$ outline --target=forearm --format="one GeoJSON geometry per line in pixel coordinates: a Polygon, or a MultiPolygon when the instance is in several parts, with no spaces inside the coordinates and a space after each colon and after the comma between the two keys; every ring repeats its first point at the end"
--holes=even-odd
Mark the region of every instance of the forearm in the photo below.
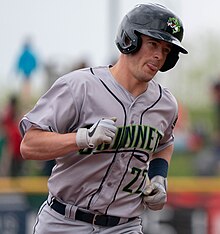
{"type": "Polygon", "coordinates": [[[56,158],[64,156],[69,153],[80,149],[77,147],[75,137],[76,139],[76,133],[58,134],[60,133],[53,132],[49,132],[38,129],[30,129],[25,135],[22,141],[21,146],[21,152],[22,156],[24,159],[35,160],[49,160],[56,159],[56,158]]]}
{"type": "Polygon", "coordinates": [[[21,144],[21,153],[24,159],[39,160],[51,160],[60,157],[64,156],[69,153],[81,149],[89,147],[89,148],[93,148],[103,143],[110,144],[114,138],[117,127],[115,126],[116,118],[112,117],[111,119],[103,118],[99,120],[89,129],[85,128],[81,128],[75,133],[60,134],[55,132],[44,131],[40,129],[32,128],[28,130],[24,136],[23,140],[21,144]]]}
{"type": "Polygon", "coordinates": [[[153,155],[151,160],[158,158],[162,158],[168,162],[169,165],[173,152],[174,148],[174,147],[175,146],[171,145],[166,148],[157,153],[156,153],[153,155]]]}

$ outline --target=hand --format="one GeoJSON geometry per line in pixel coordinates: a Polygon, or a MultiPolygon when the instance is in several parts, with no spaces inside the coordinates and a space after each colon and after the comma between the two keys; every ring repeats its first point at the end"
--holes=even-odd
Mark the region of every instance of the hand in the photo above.
{"type": "Polygon", "coordinates": [[[167,195],[166,191],[167,183],[167,179],[161,176],[156,176],[152,178],[149,185],[147,185],[146,190],[143,192],[144,196],[144,201],[149,208],[149,209],[154,210],[161,210],[167,201],[167,195]]]}
{"type": "Polygon", "coordinates": [[[90,129],[84,128],[79,128],[76,135],[76,144],[77,144],[79,148],[94,148],[99,145],[103,143],[105,143],[110,144],[112,141],[115,135],[117,129],[115,125],[116,119],[117,118],[113,117],[109,119],[103,118],[96,122],[90,129]]]}

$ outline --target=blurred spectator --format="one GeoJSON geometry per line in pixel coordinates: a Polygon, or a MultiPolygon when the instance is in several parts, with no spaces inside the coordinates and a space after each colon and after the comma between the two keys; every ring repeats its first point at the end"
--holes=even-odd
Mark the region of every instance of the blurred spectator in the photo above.
{"type": "Polygon", "coordinates": [[[174,131],[176,140],[175,141],[175,150],[178,152],[187,152],[196,153],[202,150],[206,143],[207,134],[205,129],[203,123],[198,121],[192,125],[187,107],[182,104],[182,103],[178,102],[178,120],[174,131]]]}
{"type": "Polygon", "coordinates": [[[50,59],[49,61],[44,64],[44,68],[46,75],[46,79],[45,90],[48,90],[59,76],[59,72],[57,70],[57,64],[54,60],[50,59]]]}
{"type": "Polygon", "coordinates": [[[41,175],[44,176],[50,176],[51,174],[51,172],[56,163],[55,164],[55,160],[47,160],[49,161],[44,161],[42,162],[43,164],[41,175]]]}
{"type": "Polygon", "coordinates": [[[69,68],[71,69],[67,72],[69,72],[80,69],[88,67],[88,65],[86,61],[87,60],[82,60],[72,66],[72,67],[69,68]]]}
{"type": "Polygon", "coordinates": [[[209,137],[211,139],[208,146],[205,147],[202,151],[198,153],[197,157],[195,159],[195,169],[197,170],[197,174],[199,175],[206,176],[213,176],[220,175],[220,80],[215,82],[214,82],[211,87],[211,93],[214,106],[214,116],[213,127],[213,131],[209,137]]]}
{"type": "Polygon", "coordinates": [[[208,139],[208,134],[203,122],[199,121],[196,124],[195,122],[192,128],[191,126],[191,132],[190,136],[188,140],[188,145],[189,151],[196,153],[200,152],[200,151],[204,149],[209,142],[208,139]]]}
{"type": "Polygon", "coordinates": [[[5,134],[6,144],[6,152],[4,152],[3,158],[5,155],[5,157],[2,161],[4,165],[8,168],[8,172],[5,172],[5,175],[14,176],[19,176],[23,174],[23,160],[20,153],[20,149],[21,137],[18,128],[19,111],[18,110],[18,99],[16,96],[12,95],[9,99],[8,103],[5,107],[2,114],[1,119],[1,123],[4,136],[5,134]],[[7,155],[7,159],[6,161],[6,157],[7,155]]]}
{"type": "Polygon", "coordinates": [[[185,152],[189,150],[188,147],[188,141],[190,132],[189,131],[189,120],[188,111],[186,107],[179,101],[178,104],[178,118],[174,132],[175,132],[175,150],[179,152],[185,152]]]}
{"type": "Polygon", "coordinates": [[[18,73],[21,73],[23,80],[23,88],[22,93],[24,98],[30,97],[31,91],[30,81],[32,77],[34,71],[37,69],[38,65],[38,61],[36,56],[32,48],[32,44],[30,38],[27,38],[24,43],[22,47],[21,53],[18,57],[17,65],[17,69],[18,73]]]}
{"type": "Polygon", "coordinates": [[[220,147],[220,80],[219,80],[215,82],[214,82],[213,86],[212,86],[214,106],[215,116],[214,126],[214,130],[215,134],[214,135],[214,140],[215,144],[219,149],[220,147]]]}
{"type": "Polygon", "coordinates": [[[56,80],[59,77],[65,74],[73,71],[76,70],[87,67],[89,66],[84,58],[77,63],[74,63],[70,65],[69,64],[64,66],[59,62],[53,59],[51,59],[44,63],[44,69],[46,76],[46,81],[45,90],[47,91],[52,85],[56,80]]]}
{"type": "Polygon", "coordinates": [[[7,153],[5,149],[6,149],[6,138],[4,132],[2,121],[0,121],[0,176],[4,176],[8,174],[9,168],[8,170],[9,166],[9,159],[7,153]]]}
{"type": "Polygon", "coordinates": [[[215,155],[217,166],[217,173],[219,176],[220,172],[220,80],[219,80],[215,82],[212,87],[213,95],[215,119],[214,124],[214,134],[213,138],[214,148],[213,150],[215,155]]]}

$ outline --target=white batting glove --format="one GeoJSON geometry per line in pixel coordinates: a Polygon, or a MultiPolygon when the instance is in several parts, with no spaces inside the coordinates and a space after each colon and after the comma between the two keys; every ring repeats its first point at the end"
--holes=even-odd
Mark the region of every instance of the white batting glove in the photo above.
{"type": "Polygon", "coordinates": [[[167,186],[167,178],[165,178],[161,176],[156,176],[152,178],[149,185],[147,185],[147,187],[145,191],[143,192],[144,196],[144,201],[150,210],[161,210],[167,201],[167,194],[166,190],[167,186]]]}
{"type": "Polygon", "coordinates": [[[113,117],[109,119],[103,118],[96,122],[90,129],[84,128],[79,128],[76,135],[76,143],[79,148],[94,148],[99,145],[103,143],[105,143],[110,144],[112,141],[115,135],[117,129],[115,125],[116,119],[117,118],[113,117]]]}

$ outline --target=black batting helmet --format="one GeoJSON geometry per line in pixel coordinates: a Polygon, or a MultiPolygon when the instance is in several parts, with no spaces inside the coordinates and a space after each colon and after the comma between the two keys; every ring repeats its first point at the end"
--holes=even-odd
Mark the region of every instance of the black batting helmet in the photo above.
{"type": "Polygon", "coordinates": [[[186,54],[188,53],[181,43],[183,36],[183,26],[181,21],[174,13],[163,6],[158,4],[139,4],[124,17],[119,27],[118,33],[115,41],[118,48],[122,53],[127,54],[136,52],[140,48],[141,44],[141,39],[140,35],[142,34],[161,40],[171,43],[173,46],[171,51],[168,55],[166,60],[163,66],[160,71],[164,72],[174,67],[177,62],[179,58],[179,52],[186,54]]]}

